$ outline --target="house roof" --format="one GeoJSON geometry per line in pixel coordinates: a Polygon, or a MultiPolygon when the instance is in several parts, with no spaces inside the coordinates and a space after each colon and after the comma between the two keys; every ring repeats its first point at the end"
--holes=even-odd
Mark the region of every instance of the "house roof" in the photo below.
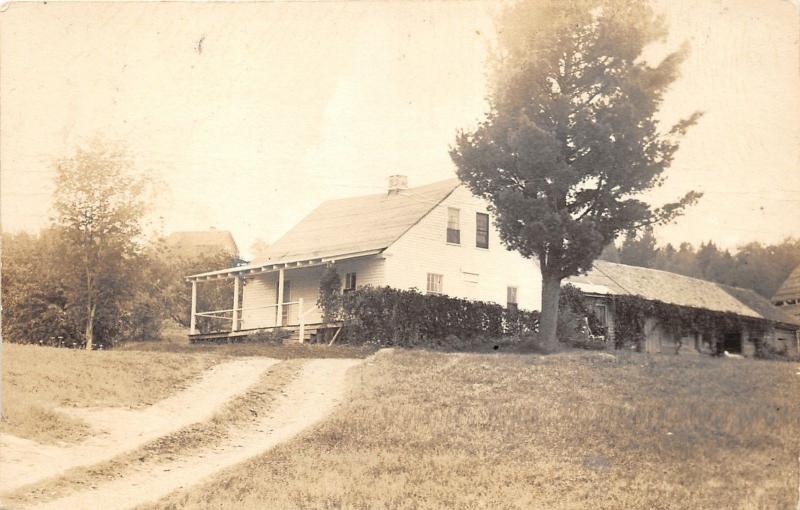
{"type": "Polygon", "coordinates": [[[791,300],[800,300],[800,266],[797,266],[791,273],[772,298],[772,302],[791,300]]]}
{"type": "Polygon", "coordinates": [[[676,305],[732,313],[742,316],[769,320],[782,323],[796,325],[797,321],[772,305],[769,301],[750,290],[727,286],[708,281],[659,270],[597,260],[587,274],[569,278],[567,281],[587,293],[615,295],[636,295],[649,300],[655,300],[676,305]]]}
{"type": "Polygon", "coordinates": [[[168,249],[173,253],[180,256],[191,256],[210,251],[223,251],[229,254],[233,257],[237,257],[239,253],[238,248],[230,231],[211,229],[203,231],[184,231],[174,232],[168,235],[165,239],[165,243],[168,249]]]}
{"type": "Polygon", "coordinates": [[[388,247],[427,214],[458,187],[460,183],[457,179],[448,179],[423,186],[392,192],[326,201],[321,204],[269,248],[266,259],[254,260],[253,265],[276,261],[300,260],[382,250],[388,247]]]}

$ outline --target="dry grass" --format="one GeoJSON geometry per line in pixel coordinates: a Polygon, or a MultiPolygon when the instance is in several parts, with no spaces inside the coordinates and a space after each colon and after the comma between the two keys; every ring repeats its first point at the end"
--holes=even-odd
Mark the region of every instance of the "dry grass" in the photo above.
{"type": "Polygon", "coordinates": [[[150,442],[136,449],[99,464],[71,469],[59,477],[27,486],[4,497],[4,501],[8,504],[21,506],[40,503],[61,497],[75,491],[85,490],[87,481],[92,484],[124,477],[142,463],[156,463],[184,455],[189,455],[200,449],[224,440],[236,429],[246,429],[262,415],[269,412],[278,393],[301,372],[303,360],[290,360],[278,364],[265,371],[259,381],[245,393],[231,400],[207,422],[194,424],[178,431],[150,442]]]}
{"type": "Polygon", "coordinates": [[[190,379],[198,375],[214,363],[215,358],[209,355],[124,351],[86,351],[13,344],[2,344],[3,392],[1,431],[42,442],[74,442],[84,437],[90,430],[87,424],[54,411],[57,406],[125,406],[138,407],[153,403],[184,387],[190,379]]]}
{"type": "Polygon", "coordinates": [[[132,342],[120,347],[125,351],[162,352],[189,354],[207,354],[217,356],[239,357],[244,356],[261,356],[279,359],[351,358],[363,358],[377,351],[376,347],[368,345],[337,345],[329,346],[321,344],[303,344],[288,341],[284,344],[252,343],[216,344],[190,344],[184,336],[180,341],[169,340],[138,342],[132,342]]]}
{"type": "Polygon", "coordinates": [[[448,354],[414,351],[383,353],[351,373],[351,401],[326,422],[295,440],[219,476],[201,487],[175,493],[155,508],[401,508],[538,508],[571,509],[622,508],[661,509],[793,509],[797,498],[800,437],[800,380],[795,363],[656,356],[629,354],[613,357],[603,353],[571,352],[544,357],[533,355],[448,354]]]}

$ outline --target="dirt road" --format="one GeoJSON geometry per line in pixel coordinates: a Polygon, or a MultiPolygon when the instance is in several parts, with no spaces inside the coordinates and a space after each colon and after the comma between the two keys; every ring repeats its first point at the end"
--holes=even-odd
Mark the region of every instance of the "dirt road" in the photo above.
{"type": "Polygon", "coordinates": [[[249,358],[219,364],[208,370],[199,381],[152,406],[138,410],[111,408],[91,408],[87,409],[65,408],[61,411],[83,419],[92,425],[99,433],[78,445],[64,446],[42,445],[35,442],[7,435],[0,435],[0,492],[8,492],[24,485],[55,476],[71,468],[95,464],[112,458],[121,453],[132,450],[152,440],[174,432],[189,425],[207,420],[228,400],[240,394],[256,383],[265,370],[280,361],[267,358],[249,358]]]}
{"type": "MultiPolygon", "coordinates": [[[[259,420],[251,427],[233,433],[224,441],[167,461],[138,463],[130,468],[125,477],[104,483],[100,482],[93,487],[30,508],[42,509],[87,508],[130,508],[140,504],[157,500],[177,489],[193,485],[221,470],[251,458],[292,437],[326,417],[345,396],[345,373],[349,368],[358,364],[361,360],[339,359],[323,359],[305,362],[299,377],[287,385],[272,407],[272,411],[259,420]]],[[[261,367],[269,366],[268,362],[261,367]]]]}
{"type": "Polygon", "coordinates": [[[254,428],[229,438],[224,442],[172,461],[138,466],[125,478],[100,485],[96,489],[83,491],[33,508],[39,509],[92,508],[129,508],[150,501],[155,501],[177,489],[190,486],[219,471],[255,456],[282,442],[291,438],[328,415],[345,394],[345,371],[356,364],[359,360],[335,359],[310,361],[306,363],[299,378],[290,383],[275,403],[274,411],[260,420],[254,428]]]}

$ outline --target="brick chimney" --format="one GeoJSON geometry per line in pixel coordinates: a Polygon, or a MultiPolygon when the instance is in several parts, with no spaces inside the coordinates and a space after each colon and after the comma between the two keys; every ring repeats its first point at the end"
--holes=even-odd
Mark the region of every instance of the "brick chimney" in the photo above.
{"type": "Polygon", "coordinates": [[[388,194],[395,194],[399,192],[408,188],[408,179],[406,175],[391,175],[389,178],[388,194]]]}

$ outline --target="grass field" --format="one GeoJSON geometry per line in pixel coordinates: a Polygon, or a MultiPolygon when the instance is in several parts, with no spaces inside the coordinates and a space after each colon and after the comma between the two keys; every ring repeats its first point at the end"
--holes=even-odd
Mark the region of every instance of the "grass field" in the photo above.
{"type": "Polygon", "coordinates": [[[376,348],[372,346],[338,345],[330,346],[319,344],[301,344],[294,342],[283,345],[277,344],[244,343],[224,344],[217,345],[211,344],[202,344],[192,345],[187,343],[137,342],[126,345],[120,350],[156,353],[191,354],[207,354],[215,356],[235,357],[244,356],[261,356],[280,359],[345,358],[363,358],[375,352],[376,348]]]}
{"type": "Polygon", "coordinates": [[[126,406],[137,407],[153,403],[169,395],[213,364],[227,358],[242,356],[264,356],[280,359],[344,357],[362,358],[374,352],[374,348],[349,346],[242,344],[218,345],[189,345],[185,335],[161,341],[128,343],[121,348],[108,351],[86,351],[4,343],[2,347],[2,415],[0,431],[45,443],[80,441],[91,431],[88,424],[57,412],[58,406],[126,406]]]}
{"type": "Polygon", "coordinates": [[[244,393],[231,400],[207,421],[193,424],[178,431],[161,437],[102,463],[72,468],[56,478],[46,479],[5,495],[4,502],[13,508],[40,503],[44,500],[55,499],[85,488],[86,480],[99,480],[108,481],[129,476],[131,469],[144,463],[153,463],[192,453],[206,446],[216,444],[226,438],[236,429],[251,426],[259,414],[268,412],[275,398],[299,373],[304,360],[294,359],[274,365],[263,374],[259,381],[244,393]],[[255,416],[252,410],[259,410],[255,416]]]}
{"type": "Polygon", "coordinates": [[[538,508],[571,509],[622,508],[657,509],[795,509],[798,495],[798,454],[800,450],[800,378],[796,363],[599,353],[569,352],[549,356],[527,355],[448,354],[419,351],[383,352],[352,372],[350,402],[318,428],[199,487],[172,495],[152,508],[538,508]]]}
{"type": "Polygon", "coordinates": [[[153,403],[175,391],[214,363],[215,357],[207,354],[186,354],[115,351],[84,351],[4,343],[2,347],[3,418],[0,422],[0,431],[43,442],[72,442],[82,439],[89,431],[89,425],[53,410],[59,406],[126,406],[137,407],[153,403]]]}

